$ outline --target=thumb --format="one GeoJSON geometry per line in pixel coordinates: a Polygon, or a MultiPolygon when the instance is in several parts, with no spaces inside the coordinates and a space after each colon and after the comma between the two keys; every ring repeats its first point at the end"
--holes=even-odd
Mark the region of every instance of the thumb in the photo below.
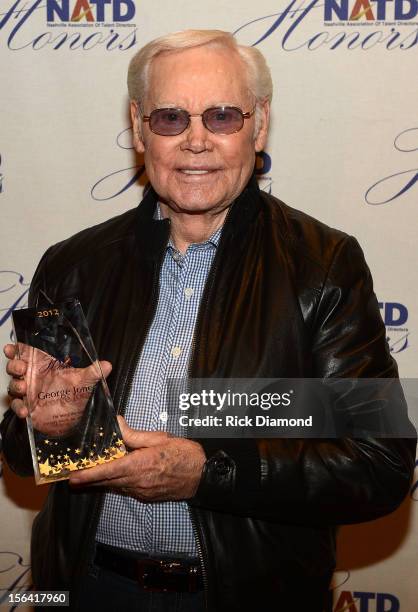
{"type": "Polygon", "coordinates": [[[108,361],[103,360],[99,362],[104,378],[106,378],[108,377],[112,370],[112,364],[108,361]]]}
{"type": "Polygon", "coordinates": [[[128,447],[133,448],[138,448],[144,445],[140,443],[142,440],[142,432],[134,429],[129,426],[124,418],[120,414],[117,417],[118,422],[121,432],[123,440],[128,447]]]}
{"type": "Polygon", "coordinates": [[[128,426],[124,418],[120,414],[117,417],[123,440],[130,449],[136,449],[153,446],[164,443],[167,439],[167,435],[165,432],[136,430],[128,426]]]}
{"type": "Polygon", "coordinates": [[[101,373],[103,374],[104,378],[108,377],[112,369],[112,366],[110,362],[102,360],[97,362],[92,363],[91,365],[80,371],[86,381],[90,381],[94,383],[101,379],[101,373]]]}

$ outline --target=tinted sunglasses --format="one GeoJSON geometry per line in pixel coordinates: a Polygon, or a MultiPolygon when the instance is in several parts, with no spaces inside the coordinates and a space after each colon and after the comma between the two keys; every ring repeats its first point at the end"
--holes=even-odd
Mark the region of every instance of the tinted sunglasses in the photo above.
{"type": "Polygon", "coordinates": [[[256,106],[249,112],[244,113],[240,108],[231,106],[220,106],[206,109],[202,114],[191,114],[186,110],[179,108],[161,108],[153,110],[149,116],[142,116],[142,120],[149,123],[150,130],[158,135],[167,136],[173,136],[178,135],[185,131],[189,126],[191,117],[202,117],[203,126],[211,132],[217,134],[227,135],[235,133],[241,130],[244,124],[244,120],[251,117],[255,113],[256,106]]]}

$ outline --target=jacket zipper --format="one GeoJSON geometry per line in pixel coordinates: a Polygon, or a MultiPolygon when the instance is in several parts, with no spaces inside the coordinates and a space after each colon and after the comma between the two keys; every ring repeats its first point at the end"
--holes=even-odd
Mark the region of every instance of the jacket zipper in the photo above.
{"type": "Polygon", "coordinates": [[[195,536],[196,546],[201,567],[202,571],[202,578],[204,590],[205,604],[206,611],[209,609],[208,604],[208,582],[206,569],[202,543],[203,543],[202,531],[197,519],[197,514],[196,510],[188,506],[189,510],[189,514],[192,526],[193,531],[195,536]]]}

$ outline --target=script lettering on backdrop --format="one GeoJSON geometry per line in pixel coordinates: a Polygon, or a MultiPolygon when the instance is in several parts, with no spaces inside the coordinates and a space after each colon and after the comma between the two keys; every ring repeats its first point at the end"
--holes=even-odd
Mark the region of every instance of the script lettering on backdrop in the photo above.
{"type": "Polygon", "coordinates": [[[56,51],[66,49],[72,51],[88,51],[98,46],[107,51],[127,51],[137,44],[137,28],[133,21],[136,11],[135,0],[30,0],[2,0],[0,7],[0,45],[5,43],[10,50],[17,51],[30,48],[35,51],[50,49],[56,51]]]}
{"type": "MultiPolygon", "coordinates": [[[[140,182],[146,182],[145,171],[145,166],[142,164],[112,171],[101,178],[91,187],[91,197],[97,201],[105,201],[113,199],[119,196],[125,192],[130,188],[140,182]]],[[[125,129],[118,134],[115,141],[118,149],[129,150],[133,150],[132,137],[132,127],[125,129]]]]}
{"type": "Polygon", "coordinates": [[[337,51],[343,49],[351,51],[367,51],[377,46],[389,51],[398,50],[406,51],[418,46],[418,0],[290,0],[276,3],[284,7],[276,13],[257,17],[239,26],[234,33],[242,44],[257,46],[270,37],[276,37],[282,50],[291,52],[301,50],[317,51],[322,50],[337,51]]]}
{"type": "Polygon", "coordinates": [[[0,327],[8,323],[14,309],[27,307],[27,301],[29,289],[29,283],[26,283],[23,275],[19,272],[7,270],[0,270],[0,327]]]}
{"type": "MultiPolygon", "coordinates": [[[[410,169],[404,170],[385,177],[379,180],[368,189],[365,195],[366,202],[371,205],[379,205],[391,203],[398,199],[414,188],[416,194],[418,191],[418,167],[410,169]]],[[[399,133],[395,139],[393,145],[396,150],[403,153],[416,153],[414,162],[418,164],[418,128],[409,128],[399,133]]]]}
{"type": "Polygon", "coordinates": [[[16,606],[10,602],[9,594],[24,593],[28,593],[32,588],[32,584],[30,578],[30,566],[24,563],[21,555],[17,553],[9,551],[0,551],[0,605],[2,609],[11,612],[16,609],[16,606]]]}
{"type": "MultiPolygon", "coordinates": [[[[132,166],[115,170],[109,173],[97,180],[91,189],[91,197],[97,201],[107,201],[118,197],[139,183],[144,185],[144,192],[150,187],[146,177],[145,165],[141,164],[140,165],[132,166]]],[[[272,166],[272,161],[270,155],[264,151],[257,154],[256,159],[256,168],[255,172],[258,178],[261,189],[270,194],[273,181],[270,175],[270,171],[272,166]]],[[[115,143],[118,149],[129,150],[133,150],[132,137],[132,127],[125,129],[117,135],[115,143]]]]}

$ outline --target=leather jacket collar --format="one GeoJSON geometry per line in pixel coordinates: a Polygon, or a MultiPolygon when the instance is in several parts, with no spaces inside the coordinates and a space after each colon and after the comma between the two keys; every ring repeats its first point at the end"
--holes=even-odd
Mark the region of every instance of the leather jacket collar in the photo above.
{"type": "MultiPolygon", "coordinates": [[[[167,243],[170,230],[170,219],[154,220],[155,207],[159,197],[151,186],[146,193],[145,197],[136,210],[136,229],[139,242],[141,246],[141,255],[144,259],[156,261],[161,257],[161,250],[167,243]]],[[[259,190],[257,179],[253,174],[244,190],[231,205],[226,218],[221,241],[229,237],[237,236],[246,231],[260,211],[259,190]]]]}

